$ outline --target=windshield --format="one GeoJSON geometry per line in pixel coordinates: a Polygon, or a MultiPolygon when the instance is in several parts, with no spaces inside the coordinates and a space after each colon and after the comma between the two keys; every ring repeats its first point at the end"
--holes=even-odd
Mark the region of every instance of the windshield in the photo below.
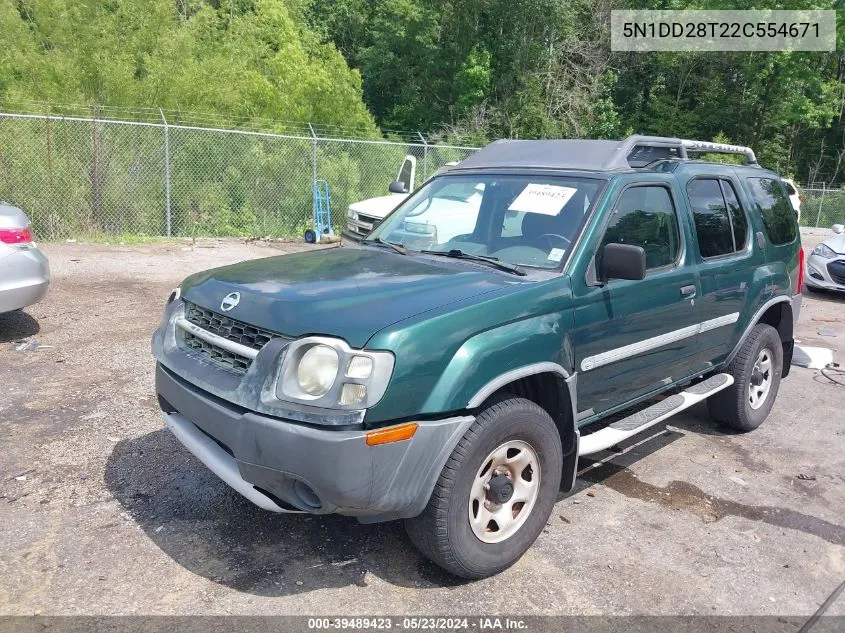
{"type": "Polygon", "coordinates": [[[557,268],[567,254],[587,212],[593,204],[601,186],[601,181],[587,178],[534,175],[489,175],[445,175],[435,178],[398,207],[368,238],[377,238],[415,250],[427,250],[447,253],[456,250],[469,254],[491,257],[510,264],[543,268],[557,268]]]}

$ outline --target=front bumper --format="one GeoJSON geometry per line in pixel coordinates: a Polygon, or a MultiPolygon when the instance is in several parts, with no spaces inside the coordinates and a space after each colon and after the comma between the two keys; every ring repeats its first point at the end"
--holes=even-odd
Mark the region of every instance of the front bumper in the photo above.
{"type": "Polygon", "coordinates": [[[835,277],[831,272],[829,266],[833,264],[832,268],[838,272],[845,271],[845,255],[830,259],[825,259],[816,255],[811,255],[807,260],[804,281],[808,286],[828,290],[841,291],[845,291],[845,277],[838,274],[835,277]]]}
{"type": "Polygon", "coordinates": [[[8,312],[29,306],[39,302],[46,294],[49,288],[50,280],[50,270],[48,261],[45,255],[37,248],[29,248],[18,250],[0,259],[0,313],[8,312]]]}
{"type": "Polygon", "coordinates": [[[409,440],[374,446],[366,445],[364,430],[325,430],[245,410],[206,393],[157,364],[156,389],[167,425],[187,448],[233,488],[263,508],[279,512],[336,513],[355,516],[367,523],[417,516],[424,509],[446,460],[474,418],[467,416],[420,422],[416,434],[409,440]]]}

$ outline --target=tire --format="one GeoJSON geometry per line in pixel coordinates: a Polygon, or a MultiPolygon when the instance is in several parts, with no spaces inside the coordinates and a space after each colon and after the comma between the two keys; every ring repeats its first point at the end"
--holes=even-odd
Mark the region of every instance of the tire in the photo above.
{"type": "Polygon", "coordinates": [[[406,530],[412,542],[422,554],[447,571],[462,578],[478,579],[493,575],[513,565],[534,542],[545,526],[557,498],[562,471],[562,452],[560,436],[554,422],[545,410],[529,400],[508,396],[489,403],[462,438],[445,464],[426,509],[419,516],[405,521],[406,530]],[[481,481],[492,483],[495,469],[498,490],[504,476],[516,486],[510,499],[498,504],[482,496],[483,501],[478,503],[481,481]],[[501,530],[495,520],[487,521],[487,508],[501,509],[501,530]],[[503,466],[489,467],[493,453],[507,458],[503,466]],[[520,465],[533,458],[528,467],[520,465]],[[514,481],[514,471],[520,480],[514,481]],[[474,528],[470,520],[475,515],[474,528]],[[533,463],[538,467],[535,475],[533,463]]]}
{"type": "Polygon", "coordinates": [[[783,349],[779,334],[773,327],[763,324],[756,324],[725,372],[734,377],[734,385],[708,398],[708,409],[711,415],[716,421],[737,431],[746,432],[753,430],[760,426],[769,414],[777,396],[781,379],[783,359],[783,349]],[[762,379],[763,383],[755,386],[755,392],[751,391],[752,381],[757,382],[762,379]],[[759,372],[755,376],[755,370],[768,367],[768,371],[759,372]],[[765,395],[759,394],[765,385],[765,395]],[[768,365],[764,361],[768,357],[768,365]]]}
{"type": "Polygon", "coordinates": [[[306,243],[312,244],[316,243],[317,239],[317,235],[315,231],[311,229],[307,229],[304,234],[304,238],[306,243]]]}

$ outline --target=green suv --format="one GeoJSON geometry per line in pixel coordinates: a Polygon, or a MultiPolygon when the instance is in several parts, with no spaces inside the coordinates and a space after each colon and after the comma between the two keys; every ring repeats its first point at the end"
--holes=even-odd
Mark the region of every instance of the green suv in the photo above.
{"type": "Polygon", "coordinates": [[[367,523],[403,519],[411,539],[424,555],[459,577],[478,578],[497,573],[517,561],[542,530],[560,493],[573,489],[579,456],[603,451],[705,398],[714,420],[738,431],[751,431],[766,419],[789,368],[801,294],[803,258],[795,217],[780,177],[758,166],[749,148],[668,138],[635,136],[621,141],[560,140],[495,142],[419,188],[359,244],[251,261],[192,275],[172,294],[151,346],[157,362],[156,389],[166,423],[179,440],[225,482],[262,508],[277,512],[340,513],[367,523]],[[478,203],[456,205],[473,218],[437,213],[437,235],[452,235],[445,243],[415,244],[404,219],[474,196],[478,203]],[[747,165],[716,164],[688,159],[693,152],[745,154],[747,165]],[[452,221],[468,227],[462,234],[449,229],[452,221]]]}

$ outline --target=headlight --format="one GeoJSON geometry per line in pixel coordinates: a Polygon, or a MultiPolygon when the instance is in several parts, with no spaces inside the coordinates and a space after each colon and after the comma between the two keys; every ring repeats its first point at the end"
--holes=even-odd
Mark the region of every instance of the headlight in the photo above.
{"type": "Polygon", "coordinates": [[[819,256],[825,259],[830,259],[836,256],[838,254],[825,244],[819,244],[812,252],[813,255],[819,256]]]}
{"type": "Polygon", "coordinates": [[[350,208],[348,208],[347,215],[349,219],[356,220],[358,219],[358,214],[350,208]]]}
{"type": "Polygon", "coordinates": [[[394,366],[394,355],[386,351],[354,350],[343,341],[327,337],[308,337],[290,343],[286,350],[276,387],[276,397],[281,400],[325,408],[361,410],[373,406],[383,397],[394,366]]]}
{"type": "Polygon", "coordinates": [[[181,287],[177,287],[172,291],[167,300],[166,305],[169,305],[181,297],[181,287]]]}
{"type": "Polygon", "coordinates": [[[297,369],[297,378],[300,389],[311,396],[320,397],[327,393],[336,379],[338,370],[338,355],[333,348],[323,345],[314,345],[302,356],[297,369]]]}

